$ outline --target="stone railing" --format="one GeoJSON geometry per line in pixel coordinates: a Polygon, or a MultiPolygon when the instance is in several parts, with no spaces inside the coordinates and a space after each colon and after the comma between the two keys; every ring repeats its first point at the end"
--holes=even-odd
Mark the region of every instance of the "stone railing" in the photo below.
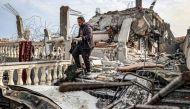
{"type": "Polygon", "coordinates": [[[62,78],[64,75],[64,71],[71,62],[70,60],[65,60],[61,61],[57,60],[54,60],[50,61],[45,61],[21,62],[16,62],[6,63],[0,64],[0,86],[9,85],[51,85],[52,83],[53,82],[60,78],[62,78]],[[22,78],[23,70],[26,70],[26,74],[27,74],[25,84],[22,78]],[[9,77],[7,78],[6,79],[6,74],[9,77]]]}
{"type": "MultiPolygon", "coordinates": [[[[54,46],[52,47],[53,49],[50,54],[51,55],[47,54],[46,55],[45,47],[43,42],[32,42],[32,44],[34,48],[33,59],[40,60],[47,59],[51,60],[60,59],[65,59],[65,56],[69,55],[69,52],[65,52],[65,49],[64,44],[59,44],[59,46],[54,46]],[[65,54],[66,53],[68,54],[65,54]]],[[[0,56],[3,56],[7,58],[17,58],[18,60],[19,54],[19,42],[6,42],[4,43],[0,43],[0,56]]],[[[67,48],[69,48],[68,46],[67,48]]]]}
{"type": "MultiPolygon", "coordinates": [[[[0,54],[3,54],[7,57],[18,58],[19,56],[19,42],[7,42],[3,43],[0,43],[0,54]]],[[[38,51],[41,51],[42,53],[44,45],[43,42],[33,42],[32,44],[36,50],[37,53],[33,53],[36,54],[36,57],[40,57],[40,52],[38,51]]]]}
{"type": "Polygon", "coordinates": [[[7,57],[16,57],[14,58],[19,57],[19,43],[15,42],[6,42],[4,43],[0,43],[0,54],[3,54],[7,57]]]}

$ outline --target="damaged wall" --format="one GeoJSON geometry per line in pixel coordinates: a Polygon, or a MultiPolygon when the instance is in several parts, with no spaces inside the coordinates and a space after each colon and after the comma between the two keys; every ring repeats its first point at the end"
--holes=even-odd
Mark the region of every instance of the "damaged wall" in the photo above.
{"type": "Polygon", "coordinates": [[[190,28],[189,30],[188,28],[187,33],[184,44],[183,45],[183,52],[186,58],[186,61],[188,69],[190,69],[190,28]]]}

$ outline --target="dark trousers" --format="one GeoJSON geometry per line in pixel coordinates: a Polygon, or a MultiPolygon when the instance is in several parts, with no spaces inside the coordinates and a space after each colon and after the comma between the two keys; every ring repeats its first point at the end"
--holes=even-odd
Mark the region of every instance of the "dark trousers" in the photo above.
{"type": "Polygon", "coordinates": [[[92,49],[85,49],[85,50],[80,47],[81,46],[75,46],[77,47],[73,50],[72,55],[75,61],[75,65],[76,64],[78,68],[82,68],[81,67],[79,56],[81,54],[84,61],[84,62],[86,69],[87,72],[90,72],[90,62],[89,58],[91,54],[92,49]]]}

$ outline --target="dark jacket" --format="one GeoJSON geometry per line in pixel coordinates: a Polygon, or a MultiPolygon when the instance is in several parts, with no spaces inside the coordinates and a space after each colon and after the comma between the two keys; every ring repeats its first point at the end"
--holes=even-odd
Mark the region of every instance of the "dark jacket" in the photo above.
{"type": "Polygon", "coordinates": [[[79,34],[78,37],[82,37],[82,41],[78,43],[79,47],[80,45],[82,49],[92,49],[94,46],[94,44],[92,32],[92,27],[88,24],[82,24],[84,25],[80,26],[79,30],[79,34]]]}

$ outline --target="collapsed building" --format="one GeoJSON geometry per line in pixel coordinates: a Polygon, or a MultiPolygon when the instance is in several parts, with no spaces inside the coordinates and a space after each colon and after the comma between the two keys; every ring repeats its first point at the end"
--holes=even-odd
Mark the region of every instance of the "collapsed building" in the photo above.
{"type": "MultiPolygon", "coordinates": [[[[152,54],[166,52],[170,53],[175,52],[175,39],[170,29],[170,25],[163,20],[160,16],[151,9],[144,8],[143,9],[141,4],[140,6],[136,6],[135,8],[128,9],[121,11],[112,11],[102,14],[98,13],[93,17],[90,19],[88,23],[93,26],[94,33],[93,35],[96,45],[94,52],[96,56],[100,52],[97,52],[98,48],[112,48],[111,52],[112,56],[110,59],[116,58],[116,60],[122,61],[127,60],[127,55],[130,51],[140,53],[144,53],[145,49],[146,50],[148,54],[152,54]]],[[[143,2],[141,1],[137,0],[137,2],[143,2]]],[[[109,49],[107,49],[108,53],[109,55],[109,49]]]]}
{"type": "MultiPolygon", "coordinates": [[[[189,89],[188,85],[189,79],[185,79],[184,77],[189,78],[189,70],[187,67],[186,59],[182,52],[183,50],[179,48],[179,44],[174,37],[170,29],[170,25],[163,20],[158,14],[154,12],[152,5],[149,9],[141,7],[141,0],[136,0],[138,5],[134,8],[128,9],[121,11],[115,11],[104,13],[105,14],[98,13],[87,22],[93,26],[93,37],[96,45],[92,53],[92,57],[91,57],[93,69],[91,76],[75,78],[76,81],[87,82],[85,87],[83,83],[78,83],[81,87],[70,87],[68,86],[76,83],[63,83],[60,87],[61,92],[84,90],[94,96],[99,98],[97,104],[98,108],[112,109],[145,109],[143,108],[152,109],[168,109],[189,108],[189,100],[188,102],[189,89]],[[116,83],[118,87],[114,89],[116,83]],[[88,82],[92,82],[92,84],[88,84],[88,82]],[[93,82],[98,82],[98,85],[93,82]],[[68,87],[65,90],[64,87],[68,87]],[[166,104],[166,107],[162,106],[166,104]]],[[[71,66],[66,71],[67,76],[71,77],[68,73],[74,72],[71,66]]]]}
{"type": "MultiPolygon", "coordinates": [[[[96,45],[90,58],[92,65],[92,73],[86,77],[82,71],[80,75],[76,74],[76,66],[71,64],[70,55],[67,53],[70,48],[69,31],[68,31],[70,8],[66,6],[61,7],[60,12],[60,34],[58,38],[51,37],[47,29],[45,29],[45,38],[44,43],[40,43],[41,48],[47,47],[52,48],[47,55],[43,55],[42,58],[38,58],[38,61],[13,63],[4,63],[0,64],[0,84],[1,88],[0,92],[0,106],[7,109],[11,108],[36,109],[57,109],[61,108],[82,109],[147,109],[169,109],[190,108],[189,95],[190,95],[189,78],[189,63],[188,61],[189,31],[186,37],[185,42],[177,43],[170,29],[170,25],[163,20],[158,14],[153,11],[154,4],[149,8],[142,8],[142,0],[136,0],[136,7],[120,11],[113,11],[102,14],[97,12],[95,16],[90,19],[88,23],[93,26],[93,37],[96,45]],[[26,70],[27,74],[27,78],[24,84],[22,75],[22,70],[26,70]],[[55,56],[54,48],[62,52],[58,52],[58,58],[51,58],[55,56]],[[7,76],[4,74],[8,72],[7,76]]],[[[19,34],[24,38],[23,34],[19,34]]]]}

